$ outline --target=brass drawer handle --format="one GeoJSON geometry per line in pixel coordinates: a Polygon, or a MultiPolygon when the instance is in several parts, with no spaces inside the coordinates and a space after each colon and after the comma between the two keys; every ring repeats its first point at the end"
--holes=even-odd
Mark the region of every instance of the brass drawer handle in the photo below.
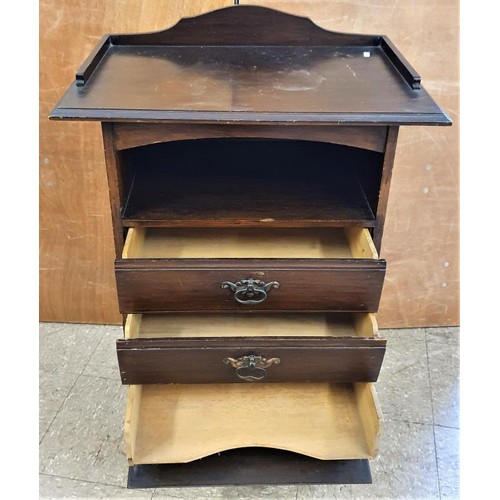
{"type": "Polygon", "coordinates": [[[236,301],[244,305],[259,304],[263,302],[267,299],[268,293],[272,288],[278,289],[280,285],[276,280],[268,283],[250,278],[233,283],[229,281],[221,282],[221,287],[231,289],[234,293],[234,297],[236,301]]]}
{"type": "Polygon", "coordinates": [[[235,371],[237,376],[241,379],[248,381],[257,381],[265,379],[267,376],[267,368],[281,363],[281,359],[276,357],[267,359],[260,356],[251,355],[247,356],[244,356],[237,359],[231,358],[224,358],[222,362],[236,369],[235,371]],[[257,373],[255,375],[251,373],[257,373]]]}

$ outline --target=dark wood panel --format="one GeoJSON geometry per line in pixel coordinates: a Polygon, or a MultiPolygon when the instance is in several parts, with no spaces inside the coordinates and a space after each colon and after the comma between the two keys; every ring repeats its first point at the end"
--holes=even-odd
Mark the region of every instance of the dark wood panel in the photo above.
{"type": "Polygon", "coordinates": [[[449,119],[424,89],[420,89],[420,78],[388,38],[380,36],[332,33],[315,26],[310,20],[259,7],[249,6],[222,10],[182,22],[170,29],[160,33],[132,35],[111,35],[107,44],[102,42],[96,50],[94,59],[86,61],[73,84],[50,116],[57,119],[146,120],[240,120],[239,112],[249,121],[259,122],[266,121],[266,113],[277,113],[270,121],[297,123],[313,121],[354,123],[363,120],[375,124],[394,124],[404,120],[417,123],[424,116],[432,124],[451,124],[449,119]]]}
{"type": "Polygon", "coordinates": [[[119,150],[163,142],[192,139],[211,138],[261,138],[286,139],[328,142],[366,149],[382,153],[385,149],[387,131],[387,127],[379,126],[352,127],[348,126],[299,126],[237,125],[226,125],[192,124],[180,123],[176,124],[160,123],[116,123],[114,127],[115,139],[115,147],[119,150]]]}
{"type": "Polygon", "coordinates": [[[84,85],[97,67],[99,63],[111,46],[111,38],[105,34],[90,54],[89,54],[76,73],[76,85],[80,87],[84,85]]]}
{"type": "MultiPolygon", "coordinates": [[[[264,382],[376,382],[385,352],[385,340],[364,338],[320,337],[288,337],[244,338],[158,339],[134,339],[117,341],[118,360],[123,384],[192,383],[225,383],[246,382],[236,374],[235,368],[227,365],[222,361],[226,358],[238,358],[251,355],[261,356],[267,359],[279,358],[281,362],[268,368],[264,382]]],[[[265,372],[243,370],[243,375],[264,376],[265,372]]]]}
{"type": "Polygon", "coordinates": [[[102,123],[101,130],[102,128],[103,143],[105,156],[109,198],[111,213],[115,250],[115,256],[120,257],[124,246],[123,226],[121,216],[125,196],[123,182],[126,177],[122,165],[117,156],[117,153],[114,147],[113,132],[113,125],[110,123],[102,123]]]}
{"type": "Polygon", "coordinates": [[[368,484],[372,482],[369,464],[367,459],[353,460],[320,460],[286,451],[262,448],[244,448],[225,451],[199,460],[182,464],[163,464],[137,465],[129,467],[128,480],[128,488],[151,488],[193,486],[306,484],[368,484]]]}
{"type": "Polygon", "coordinates": [[[396,150],[397,139],[399,131],[399,127],[393,126],[394,127],[389,127],[383,165],[382,174],[380,181],[380,188],[376,214],[376,218],[377,222],[373,231],[373,240],[379,254],[381,253],[382,240],[386,216],[393,168],[396,150]]]}
{"type": "Polygon", "coordinates": [[[112,35],[113,43],[123,45],[186,45],[190,46],[203,45],[248,45],[252,46],[269,44],[298,46],[309,45],[334,45],[339,44],[364,45],[374,43],[379,43],[379,37],[372,35],[358,35],[338,33],[324,30],[305,17],[294,16],[277,10],[261,7],[240,5],[236,9],[232,7],[217,10],[197,17],[181,19],[179,23],[168,29],[153,33],[112,35]]]}
{"type": "Polygon", "coordinates": [[[333,259],[310,260],[292,259],[130,259],[116,261],[115,268],[121,313],[146,312],[199,311],[239,311],[243,312],[258,311],[363,311],[372,312],[377,311],[382,289],[386,265],[385,260],[333,259]],[[239,304],[230,290],[220,288],[223,281],[236,282],[250,277],[267,282],[278,281],[281,288],[271,290],[265,302],[252,306],[239,304]]]}
{"type": "MultiPolygon", "coordinates": [[[[142,122],[161,123],[183,123],[187,121],[197,123],[212,124],[227,123],[251,125],[257,123],[265,125],[278,124],[293,125],[297,124],[310,125],[344,125],[367,126],[379,125],[383,126],[402,125],[452,125],[451,121],[446,115],[434,113],[422,113],[418,114],[402,113],[374,113],[358,112],[350,113],[346,112],[318,113],[249,112],[243,111],[162,111],[156,110],[114,109],[106,110],[96,109],[58,108],[50,116],[51,120],[92,121],[108,121],[130,123],[142,122]]],[[[67,91],[69,95],[76,92],[76,84],[67,91]]]]}
{"type": "Polygon", "coordinates": [[[236,122],[243,120],[250,122],[305,123],[313,121],[319,123],[357,123],[364,121],[373,125],[393,125],[403,121],[410,124],[424,121],[436,125],[448,125],[452,123],[424,89],[412,90],[379,47],[317,47],[310,49],[303,47],[206,47],[202,49],[195,47],[127,47],[113,46],[99,65],[99,69],[82,91],[75,83],[70,87],[50,116],[54,119],[94,119],[118,121],[135,120],[236,122]],[[369,58],[362,56],[366,51],[371,54],[369,58]]]}

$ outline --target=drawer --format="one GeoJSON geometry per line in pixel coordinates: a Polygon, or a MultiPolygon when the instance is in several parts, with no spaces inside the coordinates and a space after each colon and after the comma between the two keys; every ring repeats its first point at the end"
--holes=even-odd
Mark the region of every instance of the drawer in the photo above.
{"type": "Polygon", "coordinates": [[[262,447],[286,450],[324,460],[359,459],[376,457],[381,424],[380,413],[374,388],[371,383],[338,384],[328,383],[308,384],[291,384],[243,385],[239,384],[167,385],[139,385],[130,387],[125,422],[126,451],[130,465],[139,464],[184,463],[226,450],[245,447],[262,447]]]}
{"type": "Polygon", "coordinates": [[[385,260],[379,259],[367,228],[226,228],[222,229],[206,228],[131,228],[128,233],[122,259],[116,261],[115,268],[120,308],[122,313],[191,311],[209,312],[236,311],[242,312],[267,311],[361,311],[373,312],[378,310],[386,266],[385,260]]]}
{"type": "Polygon", "coordinates": [[[352,382],[377,380],[385,352],[386,340],[379,338],[376,320],[373,314],[359,313],[274,314],[266,313],[255,315],[221,314],[160,314],[128,315],[125,328],[125,339],[117,339],[117,353],[122,382],[126,384],[157,384],[180,383],[184,384],[250,382],[302,382],[307,381],[352,382]]]}

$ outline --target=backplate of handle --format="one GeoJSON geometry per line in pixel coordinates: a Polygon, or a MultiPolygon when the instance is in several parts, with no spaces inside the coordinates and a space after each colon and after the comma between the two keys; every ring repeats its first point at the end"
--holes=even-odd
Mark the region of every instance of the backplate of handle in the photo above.
{"type": "Polygon", "coordinates": [[[272,289],[278,289],[280,285],[277,281],[266,283],[262,281],[251,278],[243,279],[235,283],[228,281],[221,282],[221,288],[228,288],[234,292],[234,298],[238,303],[246,305],[253,305],[262,303],[268,298],[268,292],[272,289]]]}
{"type": "Polygon", "coordinates": [[[276,357],[268,359],[263,357],[254,355],[248,355],[236,359],[234,358],[224,358],[223,363],[233,367],[238,378],[247,381],[259,381],[265,379],[267,376],[267,368],[281,363],[281,359],[276,357]]]}

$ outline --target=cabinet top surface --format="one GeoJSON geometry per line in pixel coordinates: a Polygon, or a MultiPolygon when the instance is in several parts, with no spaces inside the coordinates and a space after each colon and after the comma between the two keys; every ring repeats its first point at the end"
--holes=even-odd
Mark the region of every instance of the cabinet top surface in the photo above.
{"type": "Polygon", "coordinates": [[[51,118],[64,119],[114,121],[190,121],[326,123],[393,124],[450,124],[450,120],[424,89],[420,87],[420,77],[386,37],[366,35],[348,35],[325,31],[306,19],[259,7],[232,7],[194,18],[184,19],[172,28],[161,32],[139,35],[110,35],[104,38],[77,73],[77,77],[51,114],[51,118]],[[287,29],[276,35],[277,25],[287,29]]]}

